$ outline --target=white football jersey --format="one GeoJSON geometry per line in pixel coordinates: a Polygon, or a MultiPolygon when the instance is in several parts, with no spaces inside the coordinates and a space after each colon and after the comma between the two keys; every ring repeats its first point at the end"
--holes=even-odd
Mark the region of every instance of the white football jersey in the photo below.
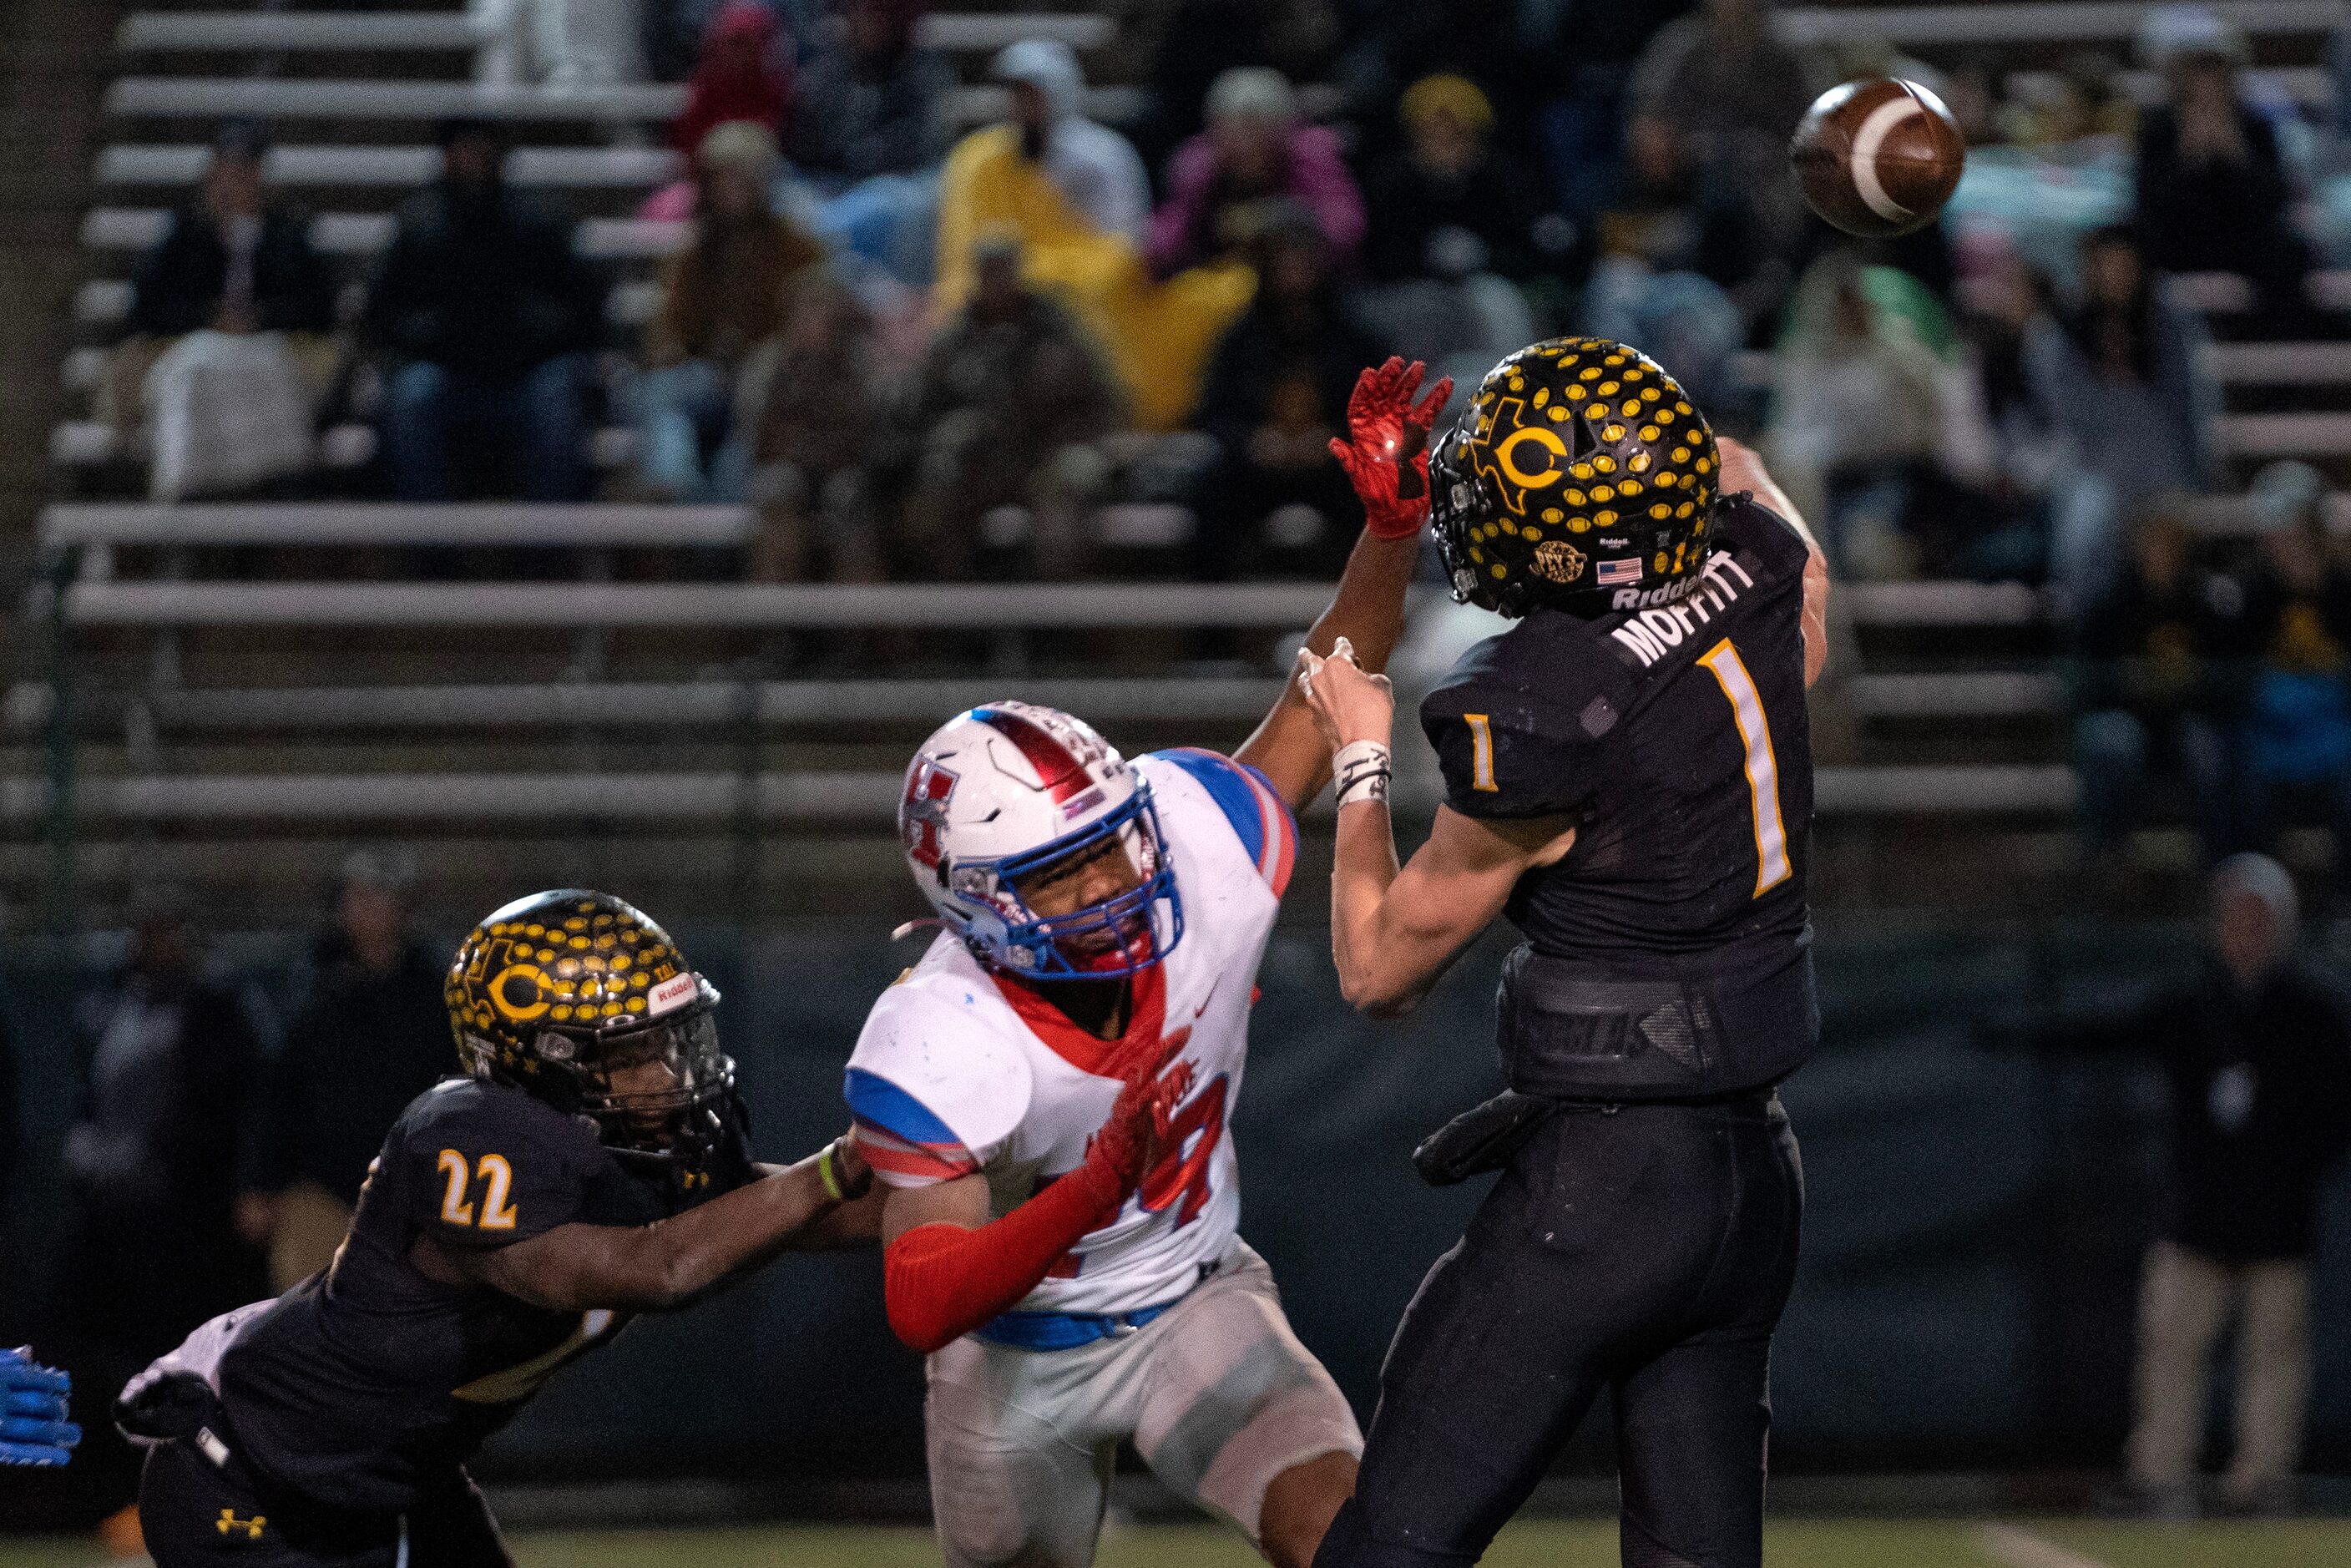
{"type": "MultiPolygon", "coordinates": [[[[1136,976],[1134,1017],[1126,1038],[1181,1039],[1177,1059],[1192,1067],[1190,1093],[1176,1113],[1181,1138],[1113,1219],[1076,1244],[1017,1310],[1102,1314],[1155,1307],[1181,1295],[1229,1250],[1239,1219],[1238,1172],[1228,1124],[1241,1085],[1257,969],[1296,854],[1296,826],[1285,802],[1256,771],[1209,751],[1180,749],[1143,756],[1134,765],[1152,789],[1186,924],[1171,955],[1136,976]]],[[[943,933],[917,964],[875,1002],[849,1063],[845,1090],[865,1155],[883,1183],[911,1187],[983,1172],[999,1217],[1080,1163],[1119,1092],[1119,1082],[1094,1071],[1121,1048],[1072,1025],[1040,992],[983,967],[956,937],[943,933]]]]}

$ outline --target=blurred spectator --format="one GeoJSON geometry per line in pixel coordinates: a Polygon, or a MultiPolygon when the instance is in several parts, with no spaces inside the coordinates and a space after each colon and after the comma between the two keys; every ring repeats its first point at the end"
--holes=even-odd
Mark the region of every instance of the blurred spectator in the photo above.
{"type": "Polygon", "coordinates": [[[2003,95],[2001,79],[2001,63],[1996,52],[1974,48],[1963,54],[1945,76],[1941,95],[1970,149],[1999,144],[2009,138],[2003,120],[2003,95]]]}
{"type": "Polygon", "coordinates": [[[2351,670],[2351,570],[2325,534],[2319,510],[2325,486],[2317,471],[2299,463],[2276,463],[2257,475],[2250,497],[2261,531],[2261,564],[2251,583],[2251,618],[2261,645],[2246,737],[2246,766],[2236,808],[2244,843],[2265,848],[2289,808],[2303,815],[2314,810],[2333,830],[2337,848],[2338,884],[2351,873],[2351,694],[2345,685],[2351,670]]]}
{"type": "Polygon", "coordinates": [[[1668,23],[1652,39],[1635,65],[1628,91],[1628,113],[1660,118],[1682,126],[1694,140],[1698,161],[1731,179],[1755,182],[1756,190],[1785,187],[1786,144],[1814,92],[1802,61],[1771,35],[1767,0],[1705,0],[1698,12],[1668,23]]]}
{"type": "Polygon", "coordinates": [[[590,481],[587,444],[593,347],[602,317],[603,285],[574,255],[570,215],[549,200],[504,184],[500,141],[484,121],[454,120],[442,127],[444,172],[437,183],[405,204],[371,287],[368,319],[374,340],[392,358],[382,429],[394,490],[402,500],[439,501],[459,493],[452,439],[461,432],[486,438],[493,458],[520,453],[523,496],[534,501],[575,501],[587,495],[590,481]]]}
{"type": "Polygon", "coordinates": [[[1130,132],[1155,177],[1164,179],[1165,165],[1176,148],[1203,129],[1209,89],[1228,70],[1240,67],[1271,67],[1293,81],[1326,82],[1339,50],[1360,36],[1359,0],[1137,0],[1121,8],[1121,43],[1138,37],[1147,55],[1141,76],[1148,93],[1144,110],[1130,132]]]}
{"type": "Polygon", "coordinates": [[[837,23],[800,74],[790,150],[799,172],[821,198],[821,231],[827,237],[911,287],[927,285],[932,272],[931,231],[935,220],[938,168],[954,142],[950,107],[956,75],[946,57],[914,42],[924,0],[846,0],[837,23]]]}
{"type": "Polygon", "coordinates": [[[416,868],[405,853],[360,851],[348,857],[340,868],[334,923],[312,946],[310,988],[264,1076],[260,1108],[245,1159],[235,1216],[243,1239],[268,1249],[272,1289],[281,1292],[325,1267],[343,1239],[360,1186],[389,1128],[410,1101],[455,1068],[443,988],[445,962],[406,927],[416,868]]]}
{"type": "Polygon", "coordinates": [[[1155,273],[1164,277],[1242,249],[1263,224],[1267,203],[1277,199],[1297,203],[1311,214],[1337,266],[1350,264],[1365,233],[1363,203],[1333,131],[1301,121],[1290,84],[1279,72],[1264,67],[1239,67],[1218,76],[1206,101],[1207,128],[1177,149],[1169,164],[1167,198],[1152,216],[1148,252],[1155,273]]]}
{"type": "Polygon", "coordinates": [[[730,121],[749,120],[764,126],[774,137],[782,138],[793,103],[792,57],[779,39],[779,27],[775,12],[757,0],[730,0],[712,16],[703,36],[700,57],[690,81],[688,102],[670,129],[670,145],[691,157],[716,126],[730,121]]]}
{"type": "Polygon", "coordinates": [[[2148,779],[2158,773],[2176,777],[2184,787],[2189,820],[2208,856],[2218,855],[2235,841],[2232,750],[2247,649],[2246,592],[2234,578],[2197,566],[2189,528],[2174,511],[2158,506],[2137,519],[2114,591],[2086,615],[2081,630],[2074,734],[2084,847],[2095,856],[2115,852],[2145,819],[2148,779]]]}
{"type": "Polygon", "coordinates": [[[773,137],[757,122],[730,120],[711,130],[695,158],[699,189],[691,245],[664,264],[662,306],[645,335],[646,370],[636,383],[643,433],[641,481],[655,497],[674,501],[739,500],[745,497],[749,457],[747,441],[737,437],[737,376],[747,356],[778,331],[789,309],[791,293],[825,257],[821,246],[769,208],[769,191],[778,164],[773,137]]]}
{"type": "Polygon", "coordinates": [[[1620,200],[1598,216],[1590,232],[1583,325],[1587,331],[1643,346],[1709,410],[1733,405],[1729,361],[1749,336],[1750,326],[1777,304],[1792,280],[1788,260],[1773,249],[1739,185],[1697,164],[1683,129],[1669,120],[1643,112],[1633,117],[1626,132],[1627,177],[1620,200]]]}
{"type": "Polygon", "coordinates": [[[2049,76],[2049,92],[2037,103],[2018,105],[2007,118],[2008,138],[2019,144],[2044,149],[2074,148],[2090,141],[2110,139],[2121,144],[2135,140],[2138,120],[2137,108],[2119,86],[2119,66],[2110,57],[2092,49],[2069,54],[2061,70],[2049,76]]]}
{"type": "Polygon", "coordinates": [[[799,78],[790,153],[802,172],[847,183],[885,174],[909,175],[940,163],[953,142],[947,99],[956,82],[953,66],[942,54],[915,43],[915,29],[925,11],[925,0],[843,0],[837,23],[799,78]]]}
{"type": "Polygon", "coordinates": [[[1295,562],[1311,576],[1335,571],[1360,528],[1361,511],[1342,472],[1329,457],[1327,441],[1344,427],[1346,400],[1361,370],[1385,358],[1386,349],[1357,319],[1333,280],[1327,247],[1311,214],[1293,207],[1276,214],[1262,241],[1258,297],[1219,343],[1203,390],[1198,423],[1217,444],[1220,457],[1202,490],[1195,541],[1194,573],[1204,581],[1248,575],[1270,553],[1295,562]]]}
{"type": "Polygon", "coordinates": [[[565,90],[587,90],[643,79],[646,68],[640,46],[643,33],[643,0],[470,0],[469,8],[486,38],[476,59],[475,79],[503,87],[528,78],[565,90]]]}
{"type": "MultiPolygon", "coordinates": [[[[128,963],[79,1003],[75,1019],[83,1071],[82,1103],[61,1154],[68,1203],[54,1302],[57,1322],[44,1339],[99,1399],[203,1321],[265,1293],[260,1259],[237,1236],[231,1219],[243,1126],[260,1063],[255,1036],[235,994],[200,972],[195,939],[177,893],[152,886],[133,897],[128,963]]],[[[86,1440],[75,1461],[89,1483],[126,1500],[135,1483],[137,1458],[106,1424],[85,1422],[86,1440]]]]}
{"type": "Polygon", "coordinates": [[[1492,146],[1493,110],[1485,93],[1464,77],[1442,74],[1424,78],[1405,93],[1399,110],[1409,143],[1375,168],[1368,186],[1369,231],[1365,259],[1374,285],[1358,293],[1358,308],[1398,352],[1430,364],[1432,377],[1448,373],[1469,387],[1499,358],[1540,336],[1533,309],[1520,284],[1559,263],[1573,230],[1547,202],[1547,193],[1531,172],[1492,146]]]}
{"type": "Polygon", "coordinates": [[[899,567],[905,576],[956,579],[972,576],[981,548],[1008,549],[1026,539],[1034,577],[1065,580],[1082,571],[1091,548],[1082,531],[1085,507],[1106,486],[1111,466],[1096,443],[1122,424],[1123,403],[1113,376],[1088,336],[1060,305],[1022,283],[1020,243],[1001,230],[983,237],[975,254],[976,283],[967,304],[945,324],[925,358],[897,437],[906,459],[881,466],[914,476],[902,516],[899,567]]]}
{"type": "Polygon", "coordinates": [[[1490,273],[1517,281],[1558,263],[1573,233],[1551,204],[1535,173],[1493,144],[1495,113],[1487,94],[1464,77],[1442,73],[1420,78],[1404,94],[1398,110],[1408,145],[1376,166],[1367,181],[1365,270],[1378,283],[1421,278],[1452,279],[1476,273],[1490,273]]]}
{"type": "Polygon", "coordinates": [[[953,150],[942,178],[937,261],[942,298],[947,304],[959,304],[971,280],[971,249],[984,229],[1009,224],[1032,243],[1074,226],[1142,244],[1149,216],[1149,184],[1140,159],[1123,137],[1083,114],[1084,81],[1073,52],[1055,40],[1027,40],[1007,47],[996,59],[992,72],[1012,93],[1010,120],[969,134],[953,150]]]}
{"type": "Polygon", "coordinates": [[[155,434],[154,493],[159,500],[235,489],[307,469],[311,457],[314,408],[336,370],[334,287],[329,269],[311,247],[307,217],[264,195],[266,143],[256,127],[233,123],[216,139],[196,204],[181,211],[137,272],[130,320],[135,335],[116,351],[99,395],[99,416],[126,431],[152,420],[155,434]]]}
{"type": "Polygon", "coordinates": [[[2203,487],[2211,463],[2207,433],[2220,399],[2203,361],[2200,322],[2170,304],[2148,273],[2130,231],[2116,225],[2092,230],[2080,243],[2080,302],[2053,319],[2043,315],[2026,329],[2023,363],[2043,418],[2066,438],[2069,449],[2052,497],[2051,576],[2085,610],[2095,605],[2110,589],[2125,517],[2148,497],[2203,487]]]}
{"type": "Polygon", "coordinates": [[[819,575],[836,580],[875,580],[884,575],[867,468],[883,408],[883,382],[872,324],[852,291],[819,273],[797,289],[780,336],[751,357],[743,372],[743,417],[752,442],[752,492],[759,506],[761,526],[752,551],[751,576],[759,580],[798,580],[819,575]]]}
{"type": "Polygon", "coordinates": [[[1833,252],[1807,269],[1790,308],[1790,325],[1774,362],[1771,422],[1765,434],[1774,473],[1803,514],[1823,519],[1823,542],[1842,571],[1863,578],[1899,578],[1914,572],[1919,553],[1907,527],[1918,486],[1938,455],[1946,414],[1941,367],[1921,331],[1922,315],[1938,308],[1910,278],[1889,268],[1865,269],[1847,253],[1833,252]]]}
{"type": "Polygon", "coordinates": [[[942,316],[956,310],[972,293],[975,249],[983,234],[1007,234],[1018,238],[1025,284],[1054,297],[1093,337],[1124,390],[1136,423],[1149,429],[1173,428],[1193,409],[1202,368],[1219,333],[1246,305],[1253,281],[1243,264],[1197,267],[1155,284],[1141,252],[1149,195],[1140,161],[1123,139],[1077,112],[1083,91],[1074,56],[1061,44],[1032,40],[1011,46],[998,57],[995,72],[1012,88],[1011,120],[974,132],[956,146],[941,177],[935,306],[942,316]]]}
{"type": "Polygon", "coordinates": [[[2069,1021],[2040,1031],[2052,1043],[2078,1049],[2141,1051],[2156,1057],[2170,1083],[2168,1173],[2158,1233],[2147,1257],[2139,1302],[2134,1420],[2126,1456],[2135,1506],[2161,1517],[2189,1518],[2197,1511],[2196,1463],[2204,1441],[2210,1361],[2232,1317],[2238,1322],[2234,1456],[2220,1485],[2222,1505],[2234,1512],[2290,1510],[2310,1383],[2310,1264],[2319,1187],[2351,1138],[2351,1033],[2337,990],[2294,959],[2300,915],[2293,882],[2282,865],[2263,855],[2240,854],[2221,862],[2211,878],[2210,956],[2199,973],[2114,1016],[2069,1021]]]}
{"type": "Polygon", "coordinates": [[[1568,211],[1581,225],[1614,198],[1624,174],[1627,92],[1634,68],[1660,29],[1691,9],[1696,0],[1656,0],[1631,5],[1604,0],[1539,0],[1520,9],[1532,56],[1556,55],[1565,68],[1563,89],[1539,109],[1539,134],[1553,183],[1568,211]]]}
{"type": "Polygon", "coordinates": [[[2208,13],[2187,7],[2164,7],[2149,13],[2139,39],[2149,64],[2164,71],[2168,101],[2147,109],[2140,118],[2137,140],[2136,232],[2147,265],[2161,272],[2237,272],[2249,279],[2273,333],[2294,327],[2307,313],[2303,287],[2312,257],[2290,222],[2291,190],[2273,125],[2239,100],[2237,74],[2247,55],[2242,38],[2208,13]]]}

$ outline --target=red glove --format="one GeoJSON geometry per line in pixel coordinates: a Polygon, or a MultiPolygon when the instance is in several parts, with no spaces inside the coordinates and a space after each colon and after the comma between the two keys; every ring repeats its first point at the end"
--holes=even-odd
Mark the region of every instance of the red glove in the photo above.
{"type": "Polygon", "coordinates": [[[1426,445],[1433,422],[1449,398],[1453,385],[1449,377],[1441,379],[1416,405],[1413,401],[1425,373],[1425,365],[1392,357],[1382,366],[1364,370],[1348,402],[1348,440],[1332,439],[1329,448],[1346,472],[1366,511],[1366,528],[1384,540],[1410,538],[1426,523],[1430,510],[1426,445]]]}
{"type": "Polygon", "coordinates": [[[1141,1040],[1106,1061],[1103,1071],[1125,1080],[1109,1117],[1092,1140],[1083,1162],[1001,1218],[976,1229],[934,1222],[905,1232],[885,1249],[885,1309],[893,1329],[908,1346],[927,1354],[979,1327],[1029,1294],[1077,1240],[1112,1218],[1142,1180],[1150,1158],[1168,1143],[1173,1112],[1193,1081],[1188,1062],[1163,1075],[1161,1070],[1183,1040],[1141,1040]]]}

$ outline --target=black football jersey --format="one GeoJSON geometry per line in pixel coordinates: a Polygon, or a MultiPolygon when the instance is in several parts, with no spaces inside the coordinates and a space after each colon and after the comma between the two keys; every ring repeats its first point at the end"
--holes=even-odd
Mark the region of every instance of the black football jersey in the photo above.
{"type": "Polygon", "coordinates": [[[233,1444],[251,1464],[318,1501],[346,1509],[399,1511],[465,1460],[557,1369],[618,1333],[628,1314],[547,1311],[479,1285],[438,1283],[411,1264],[411,1247],[423,1235],[453,1250],[501,1249],[575,1221],[604,1225],[647,1225],[737,1184],[750,1172],[738,1143],[708,1183],[683,1192],[670,1177],[628,1167],[600,1142],[593,1125],[508,1086],[455,1078],[418,1097],[392,1127],[361,1191],[350,1229],[329,1269],[290,1291],[235,1339],[220,1364],[220,1394],[233,1444]]]}
{"type": "Polygon", "coordinates": [[[1740,974],[1769,977],[1809,959],[1806,868],[1813,789],[1801,622],[1806,546],[1786,521],[1749,498],[1730,506],[1698,578],[1657,590],[1621,589],[1610,613],[1591,620],[1544,608],[1469,651],[1422,706],[1423,728],[1438,754],[1451,809],[1484,820],[1563,816],[1577,825],[1576,843],[1558,863],[1526,873],[1505,908],[1534,953],[1632,977],[1708,972],[1736,991],[1740,974]]]}

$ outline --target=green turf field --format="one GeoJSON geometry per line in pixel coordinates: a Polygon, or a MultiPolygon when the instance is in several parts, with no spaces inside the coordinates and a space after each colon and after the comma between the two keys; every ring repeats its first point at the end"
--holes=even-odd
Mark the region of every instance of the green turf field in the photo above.
{"type": "MultiPolygon", "coordinates": [[[[1949,1521],[1796,1521],[1774,1522],[1768,1536],[1770,1562],[1790,1568],[2343,1568],[2351,1563],[2351,1521],[2201,1524],[2190,1526],[2131,1525],[2035,1520],[2001,1526],[1949,1521]]],[[[521,1533],[512,1540],[522,1568],[930,1568],[939,1561],[926,1532],[915,1530],[772,1526],[708,1530],[521,1533]]],[[[1099,1568],[1248,1568],[1260,1561],[1235,1536],[1211,1526],[1113,1529],[1105,1538],[1099,1568]]],[[[1495,1568],[1614,1568],[1615,1527],[1602,1521],[1533,1521],[1508,1530],[1484,1562],[1495,1568]]],[[[0,1568],[97,1568],[110,1562],[84,1542],[0,1542],[0,1568]]]]}

